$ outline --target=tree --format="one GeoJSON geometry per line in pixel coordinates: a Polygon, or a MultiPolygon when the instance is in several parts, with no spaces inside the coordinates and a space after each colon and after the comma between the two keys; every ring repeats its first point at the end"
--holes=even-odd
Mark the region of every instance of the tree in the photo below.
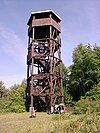
{"type": "Polygon", "coordinates": [[[72,102],[72,98],[70,94],[69,93],[68,88],[69,74],[70,72],[67,67],[63,64],[62,64],[63,78],[63,83],[64,97],[64,103],[66,104],[70,104],[72,102]]]}
{"type": "Polygon", "coordinates": [[[98,84],[93,86],[93,89],[92,89],[85,94],[85,96],[81,97],[81,99],[75,104],[74,111],[76,113],[81,113],[82,114],[87,112],[87,111],[92,113],[95,112],[100,112],[100,83],[98,83],[98,84]]]}
{"type": "Polygon", "coordinates": [[[92,88],[88,93],[87,91],[86,95],[82,98],[86,99],[87,98],[93,100],[91,101],[95,101],[98,100],[96,101],[100,100],[100,83],[98,83],[98,84],[93,86],[93,90],[92,88]]]}
{"type": "Polygon", "coordinates": [[[6,90],[3,82],[1,80],[0,83],[0,98],[3,98],[6,94],[6,90]]]}
{"type": "Polygon", "coordinates": [[[73,96],[73,100],[74,100],[78,101],[82,95],[84,96],[86,92],[90,90],[91,88],[92,90],[93,85],[95,85],[99,83],[100,79],[100,47],[95,46],[94,48],[90,46],[85,46],[82,44],[78,45],[75,49],[73,53],[73,65],[71,71],[71,73],[69,77],[69,90],[72,96],[73,96]]]}
{"type": "Polygon", "coordinates": [[[26,94],[25,96],[26,84],[25,79],[21,84],[12,86],[8,93],[7,97],[3,100],[2,105],[1,107],[3,107],[1,108],[8,112],[22,112],[26,111],[25,106],[26,94]]]}

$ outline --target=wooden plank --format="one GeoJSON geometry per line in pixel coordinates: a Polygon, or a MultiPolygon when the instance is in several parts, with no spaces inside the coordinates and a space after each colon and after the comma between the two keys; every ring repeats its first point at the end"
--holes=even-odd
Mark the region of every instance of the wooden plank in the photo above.
{"type": "Polygon", "coordinates": [[[58,23],[54,20],[51,18],[45,18],[41,19],[38,19],[32,20],[32,27],[30,27],[29,28],[29,33],[31,29],[33,27],[40,26],[50,26],[50,25],[54,27],[60,32],[61,32],[61,29],[59,23],[58,23]]]}

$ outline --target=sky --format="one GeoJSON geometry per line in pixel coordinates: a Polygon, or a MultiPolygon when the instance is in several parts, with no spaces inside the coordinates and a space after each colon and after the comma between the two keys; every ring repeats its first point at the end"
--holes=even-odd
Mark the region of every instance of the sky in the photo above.
{"type": "Polygon", "coordinates": [[[52,10],[56,12],[62,19],[61,24],[61,28],[62,50],[62,58],[63,62],[67,67],[71,65],[72,63],[72,53],[75,48],[79,44],[81,43],[86,44],[91,43],[89,44],[94,45],[96,43],[99,47],[100,45],[100,0],[0,0],[0,78],[4,83],[4,85],[8,88],[13,85],[19,83],[25,78],[26,78],[26,70],[27,66],[26,66],[27,44],[28,40],[27,33],[28,26],[27,25],[28,20],[31,14],[31,12],[45,10],[52,10]]]}

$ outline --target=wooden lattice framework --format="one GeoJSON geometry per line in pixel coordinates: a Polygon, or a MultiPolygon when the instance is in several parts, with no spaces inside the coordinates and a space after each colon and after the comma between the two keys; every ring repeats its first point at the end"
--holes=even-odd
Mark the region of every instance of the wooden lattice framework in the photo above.
{"type": "Polygon", "coordinates": [[[28,46],[27,65],[27,91],[26,89],[28,107],[28,109],[30,105],[32,107],[36,105],[34,98],[37,97],[39,97],[40,101],[45,105],[46,109],[52,110],[51,108],[56,104],[64,103],[63,102],[63,97],[62,78],[62,70],[61,51],[61,43],[60,34],[61,30],[60,28],[60,24],[59,24],[61,20],[60,17],[51,10],[46,10],[48,11],[34,12],[32,13],[29,19],[28,24],[28,46]]]}

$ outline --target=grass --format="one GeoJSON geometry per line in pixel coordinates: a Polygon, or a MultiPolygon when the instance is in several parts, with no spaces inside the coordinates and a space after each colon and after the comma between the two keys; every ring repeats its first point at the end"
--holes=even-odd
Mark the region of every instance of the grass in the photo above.
{"type": "Polygon", "coordinates": [[[100,115],[90,114],[92,116],[90,117],[86,115],[77,115],[69,113],[68,113],[61,115],[49,115],[45,113],[38,113],[37,111],[37,117],[35,118],[29,118],[30,114],[31,113],[24,112],[26,113],[14,113],[0,114],[0,133],[99,133],[100,129],[100,124],[99,126],[100,119],[100,115]],[[91,132],[93,131],[95,131],[95,132],[91,132]],[[92,131],[91,130],[92,128],[92,131]]]}

